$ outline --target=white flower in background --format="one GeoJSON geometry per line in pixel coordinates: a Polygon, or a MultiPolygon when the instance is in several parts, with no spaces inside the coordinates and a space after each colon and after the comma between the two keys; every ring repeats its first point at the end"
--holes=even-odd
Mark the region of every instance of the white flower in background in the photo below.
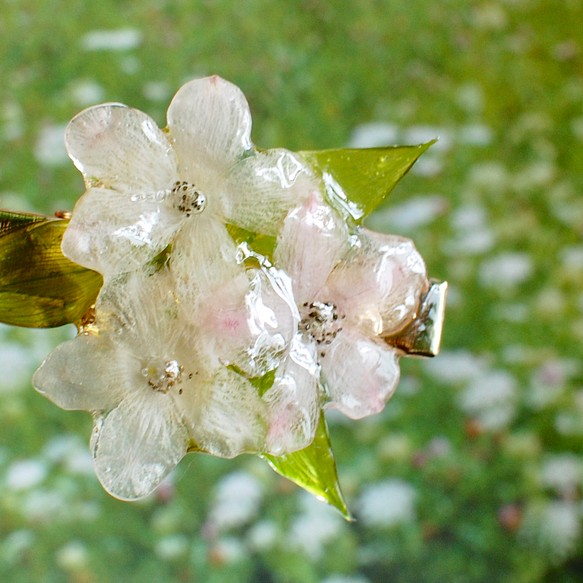
{"type": "Polygon", "coordinates": [[[124,499],[135,499],[148,495],[184,456],[192,442],[201,449],[218,456],[232,457],[246,451],[262,451],[265,431],[265,407],[253,386],[243,377],[224,367],[214,367],[199,359],[197,343],[205,343],[205,337],[198,334],[176,300],[168,272],[163,270],[153,275],[134,274],[103,288],[96,306],[96,323],[99,333],[84,333],[56,348],[32,377],[35,388],[65,409],[78,409],[94,412],[95,422],[91,448],[96,472],[105,489],[115,496],[124,499]]]}
{"type": "Polygon", "coordinates": [[[44,457],[54,464],[61,464],[69,473],[76,474],[84,474],[88,475],[93,474],[93,466],[90,454],[86,446],[77,435],[69,434],[64,434],[52,438],[48,441],[43,449],[43,453],[44,457]]]}
{"type": "Polygon", "coordinates": [[[426,195],[413,196],[406,201],[380,210],[374,213],[367,221],[367,225],[373,229],[378,226],[379,230],[390,228],[396,228],[402,233],[411,231],[426,226],[444,214],[448,209],[448,200],[443,196],[435,194],[424,194],[426,195]]]}
{"type": "Polygon", "coordinates": [[[465,350],[457,350],[453,351],[443,351],[438,359],[431,359],[424,361],[424,367],[430,375],[445,384],[457,383],[472,380],[480,377],[486,374],[488,369],[486,360],[482,357],[465,350]]]}
{"type": "Polygon", "coordinates": [[[348,145],[352,148],[367,148],[387,146],[397,143],[399,134],[399,128],[393,124],[382,122],[369,122],[357,126],[353,131],[348,145]]]}
{"type": "Polygon", "coordinates": [[[507,426],[512,420],[515,414],[517,396],[516,379],[509,373],[502,370],[491,370],[482,376],[474,378],[463,391],[460,395],[459,402],[462,410],[467,414],[475,417],[484,429],[491,430],[498,430],[507,426]]]}
{"type": "Polygon", "coordinates": [[[415,505],[416,491],[412,485],[400,479],[390,479],[366,487],[361,494],[357,502],[357,517],[365,526],[383,528],[413,521],[415,517],[415,505]]]}
{"type": "Polygon", "coordinates": [[[100,102],[104,97],[105,89],[93,79],[85,78],[81,78],[73,81],[68,88],[68,92],[77,106],[84,107],[100,102]]]}
{"type": "Polygon", "coordinates": [[[40,129],[35,148],[35,156],[41,165],[53,167],[64,165],[68,162],[66,150],[63,146],[63,137],[65,130],[64,126],[55,124],[53,125],[46,125],[40,129]]]}
{"type": "Polygon", "coordinates": [[[143,36],[140,30],[129,28],[122,28],[111,30],[94,30],[87,33],[81,38],[81,45],[84,50],[91,51],[125,51],[137,48],[141,44],[143,36]]]}
{"type": "Polygon", "coordinates": [[[154,550],[156,554],[161,560],[172,561],[178,560],[187,555],[189,547],[189,540],[185,535],[179,534],[173,534],[162,537],[156,544],[154,550]]]}
{"type": "Polygon", "coordinates": [[[62,490],[43,488],[35,488],[27,492],[23,500],[21,501],[19,509],[22,515],[29,523],[36,524],[54,524],[61,521],[65,522],[70,521],[72,516],[78,517],[76,510],[71,502],[71,492],[64,493],[62,490]]]}
{"type": "Polygon", "coordinates": [[[577,504],[565,501],[553,501],[545,503],[534,503],[527,508],[524,520],[519,533],[520,537],[528,544],[554,561],[560,561],[572,554],[581,536],[581,523],[577,504]]]}
{"type": "Polygon", "coordinates": [[[362,575],[343,575],[340,574],[336,575],[332,575],[325,578],[321,583],[370,583],[369,579],[362,575]]]}
{"type": "Polygon", "coordinates": [[[301,498],[302,513],[295,517],[291,524],[288,537],[288,542],[291,548],[300,550],[313,561],[320,560],[325,550],[325,546],[330,543],[341,534],[345,524],[339,514],[331,508],[320,503],[309,495],[302,493],[301,498]]]}
{"type": "Polygon", "coordinates": [[[241,540],[232,536],[224,536],[215,541],[210,551],[211,561],[217,564],[232,564],[246,559],[248,555],[248,552],[241,540]]]}
{"type": "Polygon", "coordinates": [[[5,371],[10,370],[10,375],[2,375],[0,379],[0,393],[8,392],[18,390],[26,386],[30,377],[30,373],[34,366],[32,363],[30,352],[27,348],[5,338],[5,329],[3,325],[0,325],[0,369],[5,371]]]}
{"type": "Polygon", "coordinates": [[[34,549],[38,532],[26,529],[19,529],[6,534],[6,535],[0,542],[0,557],[4,563],[11,566],[20,565],[25,560],[28,553],[34,549]]]}
{"type": "MultiPolygon", "coordinates": [[[[379,412],[393,393],[399,378],[398,353],[386,344],[382,338],[396,334],[414,319],[427,284],[425,265],[410,240],[398,237],[376,234],[363,229],[354,237],[349,237],[346,225],[315,193],[306,202],[289,213],[279,236],[274,254],[275,264],[290,276],[295,300],[300,314],[300,332],[295,341],[308,354],[315,353],[321,368],[321,381],[325,389],[327,406],[338,409],[350,418],[360,418],[379,412]]],[[[264,395],[267,401],[280,403],[274,410],[276,417],[282,418],[294,411],[304,422],[294,424],[300,430],[288,433],[289,439],[306,440],[300,429],[315,429],[319,413],[321,397],[309,382],[284,392],[281,385],[273,387],[264,395]]],[[[280,428],[276,440],[285,430],[280,428]]]]}
{"type": "Polygon", "coordinates": [[[275,546],[279,536],[279,530],[277,525],[274,521],[268,520],[261,520],[250,527],[247,533],[247,543],[250,549],[256,552],[261,552],[266,551],[275,546]]]}
{"type": "Polygon", "coordinates": [[[560,495],[569,497],[574,495],[583,482],[583,463],[579,456],[572,454],[552,455],[544,461],[540,474],[541,481],[544,486],[554,489],[560,495]]]}
{"type": "Polygon", "coordinates": [[[534,270],[534,264],[531,256],[525,253],[513,252],[505,252],[484,261],[480,267],[479,278],[482,285],[487,288],[497,288],[503,291],[511,291],[531,277],[534,270]]]}
{"type": "Polygon", "coordinates": [[[236,250],[224,224],[230,223],[257,233],[275,234],[289,209],[301,202],[318,183],[308,166],[296,155],[284,149],[257,151],[250,141],[251,117],[246,99],[237,87],[216,76],[190,81],[177,92],[168,110],[168,131],[161,130],[150,117],[140,111],[117,104],[98,105],[81,112],[70,122],[65,136],[68,153],[85,178],[87,190],[75,207],[72,220],[63,239],[63,252],[73,261],[102,273],[106,278],[135,269],[152,259],[169,244],[173,244],[172,263],[180,274],[204,282],[207,275],[224,280],[234,268],[236,250]],[[221,264],[227,273],[211,272],[205,267],[211,262],[221,264]]]}
{"type": "Polygon", "coordinates": [[[88,549],[82,541],[78,540],[71,540],[61,547],[56,553],[55,559],[58,566],[68,572],[73,573],[77,571],[81,571],[88,567],[90,556],[88,549]]]}
{"type": "Polygon", "coordinates": [[[241,526],[249,522],[257,515],[263,494],[260,482],[252,475],[242,470],[228,475],[220,481],[215,490],[215,497],[208,521],[210,527],[220,532],[241,526]]]}
{"type": "Polygon", "coordinates": [[[48,473],[47,467],[45,463],[39,460],[29,459],[16,461],[7,468],[5,482],[5,486],[12,490],[27,490],[39,485],[44,481],[48,473]]]}

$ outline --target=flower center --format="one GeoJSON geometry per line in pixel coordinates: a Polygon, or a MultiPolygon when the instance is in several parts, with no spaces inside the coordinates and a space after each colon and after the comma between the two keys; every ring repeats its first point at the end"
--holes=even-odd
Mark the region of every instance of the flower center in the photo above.
{"type": "MultiPolygon", "coordinates": [[[[339,313],[336,305],[330,302],[324,302],[316,301],[310,303],[306,302],[301,306],[300,310],[302,318],[300,324],[300,329],[305,333],[303,334],[316,342],[318,346],[323,348],[331,343],[342,330],[341,322],[345,319],[345,315],[339,313]]],[[[325,353],[321,352],[322,357],[325,353]]]]}
{"type": "Polygon", "coordinates": [[[194,185],[185,181],[176,181],[172,189],[172,203],[174,208],[183,213],[189,218],[192,214],[199,214],[205,209],[207,202],[206,195],[194,185]]]}
{"type": "MultiPolygon", "coordinates": [[[[141,370],[142,374],[146,379],[149,386],[155,391],[166,394],[175,386],[181,383],[184,371],[184,367],[175,360],[169,360],[167,361],[151,361],[141,370]]],[[[182,388],[178,393],[182,394],[182,388]]]]}

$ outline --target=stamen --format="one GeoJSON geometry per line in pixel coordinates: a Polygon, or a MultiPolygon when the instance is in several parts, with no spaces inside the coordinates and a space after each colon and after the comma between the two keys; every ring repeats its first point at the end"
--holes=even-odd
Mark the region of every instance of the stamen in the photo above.
{"type": "Polygon", "coordinates": [[[205,209],[207,201],[205,194],[194,185],[185,181],[176,181],[172,189],[172,203],[175,208],[189,217],[193,214],[199,214],[205,209]]]}
{"type": "Polygon", "coordinates": [[[336,305],[330,302],[323,302],[317,301],[312,303],[305,302],[300,309],[302,316],[300,327],[306,337],[317,343],[320,356],[325,356],[327,348],[342,330],[341,322],[346,316],[339,314],[336,305]]]}
{"type": "MultiPolygon", "coordinates": [[[[175,359],[163,362],[150,362],[141,370],[142,374],[147,380],[148,385],[155,391],[166,394],[176,385],[181,383],[184,370],[183,366],[179,364],[175,359]]],[[[182,389],[181,387],[178,394],[182,394],[182,389]]]]}

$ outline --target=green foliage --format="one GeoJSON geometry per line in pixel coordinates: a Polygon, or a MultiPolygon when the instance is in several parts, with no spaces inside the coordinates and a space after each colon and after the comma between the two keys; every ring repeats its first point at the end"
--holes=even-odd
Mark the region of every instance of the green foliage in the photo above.
{"type": "Polygon", "coordinates": [[[301,153],[323,177],[330,200],[356,222],[359,223],[380,205],[401,179],[410,169],[416,161],[436,140],[424,144],[413,146],[398,146],[379,148],[321,150],[301,153]]]}
{"type": "Polygon", "coordinates": [[[336,465],[331,444],[327,425],[323,414],[322,414],[313,444],[302,450],[281,456],[275,456],[264,454],[262,456],[276,472],[287,478],[322,500],[333,506],[348,520],[352,519],[343,497],[338,480],[336,465]]]}

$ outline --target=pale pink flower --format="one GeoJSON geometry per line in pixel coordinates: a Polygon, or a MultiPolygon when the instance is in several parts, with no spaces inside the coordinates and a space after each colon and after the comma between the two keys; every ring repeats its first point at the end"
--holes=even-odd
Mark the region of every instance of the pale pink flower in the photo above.
{"type": "MultiPolygon", "coordinates": [[[[312,386],[295,386],[291,393],[286,394],[281,384],[266,393],[266,398],[282,404],[272,419],[270,432],[280,436],[286,424],[280,421],[295,417],[297,426],[315,430],[322,400],[328,407],[338,409],[351,418],[361,418],[381,411],[395,389],[399,378],[398,353],[383,340],[398,333],[416,317],[421,298],[428,288],[425,265],[410,240],[401,237],[377,234],[362,228],[351,236],[343,220],[313,192],[305,203],[288,214],[278,240],[274,256],[275,264],[290,276],[300,317],[300,331],[295,343],[303,345],[304,354],[315,354],[321,370],[320,382],[324,389],[324,397],[312,386]]],[[[310,436],[299,431],[289,437],[305,445],[310,442],[310,436]]],[[[294,365],[292,363],[284,362],[282,368],[294,365]]]]}

